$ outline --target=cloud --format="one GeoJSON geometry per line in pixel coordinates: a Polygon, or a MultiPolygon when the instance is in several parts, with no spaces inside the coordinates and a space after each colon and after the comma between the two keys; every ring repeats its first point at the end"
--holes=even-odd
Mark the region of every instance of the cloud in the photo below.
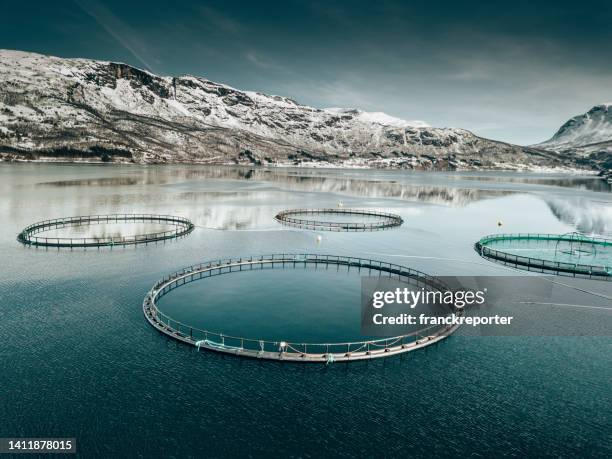
{"type": "Polygon", "coordinates": [[[199,10],[202,17],[206,22],[206,24],[221,31],[235,34],[240,32],[243,28],[242,24],[229,16],[222,13],[208,6],[203,6],[199,8],[199,10]]]}
{"type": "Polygon", "coordinates": [[[490,80],[494,77],[491,72],[483,66],[479,65],[471,65],[469,66],[463,66],[465,67],[449,71],[444,77],[450,80],[465,81],[469,81],[490,80]]]}
{"type": "Polygon", "coordinates": [[[140,62],[147,70],[152,71],[152,67],[149,62],[144,56],[145,51],[145,46],[139,41],[135,32],[104,5],[96,0],[74,0],[77,5],[87,14],[91,17],[114,39],[140,62]]]}
{"type": "Polygon", "coordinates": [[[258,55],[251,51],[245,54],[246,59],[258,66],[264,68],[268,68],[271,66],[266,62],[264,62],[258,55]]]}
{"type": "Polygon", "coordinates": [[[272,70],[286,72],[291,72],[288,68],[280,64],[265,57],[260,54],[253,51],[247,51],[244,56],[247,60],[256,66],[268,70],[272,70]]]}

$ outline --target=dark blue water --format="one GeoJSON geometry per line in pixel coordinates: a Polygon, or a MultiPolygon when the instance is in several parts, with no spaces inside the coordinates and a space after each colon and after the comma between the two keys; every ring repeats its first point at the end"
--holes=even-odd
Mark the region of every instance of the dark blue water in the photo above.
{"type": "Polygon", "coordinates": [[[281,268],[234,272],[196,281],[174,290],[159,301],[158,306],[162,312],[176,320],[198,328],[231,336],[276,341],[327,343],[365,340],[360,334],[361,304],[361,275],[367,275],[369,270],[360,271],[332,265],[315,267],[291,266],[281,268]]]}
{"type": "MultiPolygon", "coordinates": [[[[74,436],[83,457],[406,456],[490,456],[609,457],[612,452],[612,340],[608,337],[453,337],[433,347],[396,358],[345,365],[297,365],[246,360],[195,350],[161,336],[144,320],[141,307],[143,296],[156,280],[169,272],[208,259],[249,254],[304,251],[355,255],[401,263],[429,273],[453,275],[503,274],[505,268],[480,259],[471,245],[484,234],[499,232],[567,232],[590,223],[608,232],[609,221],[591,215],[610,215],[610,193],[584,186],[590,179],[581,178],[577,188],[567,184],[521,182],[505,175],[481,182],[456,176],[372,172],[373,183],[366,172],[255,172],[250,175],[242,170],[187,168],[2,165],[0,169],[0,363],[0,436],[74,436]],[[199,227],[187,238],[163,244],[98,250],[46,250],[20,247],[14,237],[24,225],[43,218],[126,211],[175,214],[190,217],[199,227]],[[282,207],[335,206],[340,199],[348,206],[381,208],[401,215],[406,223],[397,230],[373,233],[325,233],[319,243],[314,232],[286,229],[271,219],[282,207]],[[575,202],[576,206],[558,207],[558,202],[575,202]]],[[[287,317],[263,315],[260,323],[249,311],[253,331],[274,330],[267,322],[287,317]]],[[[589,319],[609,317],[609,312],[584,310],[589,319]]],[[[292,294],[305,305],[302,286],[292,294]]],[[[261,291],[267,290],[272,280],[261,281],[261,291]]],[[[214,287],[219,295],[224,283],[214,287]]]]}

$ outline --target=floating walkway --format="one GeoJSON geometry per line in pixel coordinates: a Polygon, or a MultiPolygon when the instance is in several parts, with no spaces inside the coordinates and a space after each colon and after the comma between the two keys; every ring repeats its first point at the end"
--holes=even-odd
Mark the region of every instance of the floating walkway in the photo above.
{"type": "Polygon", "coordinates": [[[17,236],[17,240],[25,245],[52,247],[89,247],[120,246],[140,244],[177,238],[191,233],[195,227],[191,220],[181,217],[166,215],[138,214],[114,214],[112,215],[96,215],[69,217],[40,221],[32,224],[23,229],[21,233],[17,236]],[[165,224],[175,226],[172,230],[130,236],[116,237],[72,238],[45,237],[35,235],[54,229],[104,223],[117,223],[120,222],[145,222],[165,224]]]}
{"type": "MultiPolygon", "coordinates": [[[[160,332],[172,338],[195,347],[199,350],[204,349],[238,356],[278,361],[324,363],[356,361],[387,357],[408,352],[434,344],[446,338],[456,330],[458,326],[435,325],[404,335],[387,338],[352,342],[318,343],[303,343],[264,340],[231,336],[194,327],[176,320],[161,312],[157,305],[157,300],[171,291],[185,284],[201,279],[238,271],[259,269],[304,267],[308,265],[320,266],[331,265],[344,266],[364,271],[364,275],[369,275],[375,272],[395,279],[410,281],[420,287],[428,287],[437,290],[446,291],[448,287],[435,278],[424,273],[395,264],[366,259],[328,255],[306,254],[275,254],[253,257],[233,258],[211,261],[189,267],[165,277],[157,282],[143,300],[143,311],[148,322],[160,332]]],[[[458,310],[457,314],[462,314],[462,310],[458,310]]]]}
{"type": "Polygon", "coordinates": [[[290,209],[279,212],[273,219],[284,225],[312,230],[335,231],[375,231],[388,229],[402,225],[403,220],[399,215],[371,210],[331,208],[327,209],[290,209]],[[372,223],[358,222],[337,222],[295,217],[297,215],[345,215],[367,217],[372,217],[378,220],[372,223]]]}
{"type": "Polygon", "coordinates": [[[557,275],[606,280],[612,280],[612,239],[589,237],[579,233],[557,234],[523,233],[515,234],[504,234],[488,235],[476,242],[474,248],[482,257],[505,265],[524,270],[557,275]],[[522,256],[515,252],[523,251],[527,256],[522,256]]]}

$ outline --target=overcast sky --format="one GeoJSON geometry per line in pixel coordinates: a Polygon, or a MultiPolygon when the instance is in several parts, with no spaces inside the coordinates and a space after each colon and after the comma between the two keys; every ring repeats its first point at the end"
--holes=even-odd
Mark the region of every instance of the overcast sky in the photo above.
{"type": "Polygon", "coordinates": [[[38,52],[60,56],[123,61],[162,75],[195,74],[239,88],[288,96],[304,104],[319,107],[354,107],[369,111],[380,111],[409,120],[422,120],[436,127],[464,127],[481,136],[521,144],[530,144],[547,139],[569,118],[601,103],[612,102],[612,1],[470,1],[297,1],[124,1],[78,0],[34,2],[0,0],[0,47],[38,52]]]}

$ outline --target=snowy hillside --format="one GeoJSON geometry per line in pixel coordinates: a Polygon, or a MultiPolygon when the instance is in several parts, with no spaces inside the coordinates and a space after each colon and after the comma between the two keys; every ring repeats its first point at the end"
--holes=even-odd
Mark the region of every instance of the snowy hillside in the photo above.
{"type": "Polygon", "coordinates": [[[568,121],[548,141],[532,146],[536,148],[540,148],[566,155],[573,156],[578,164],[586,164],[593,168],[600,170],[605,178],[612,183],[612,103],[596,105],[584,114],[573,117],[568,121]]]}
{"type": "Polygon", "coordinates": [[[335,107],[331,108],[326,108],[325,111],[335,115],[352,115],[357,120],[366,123],[373,123],[385,126],[398,127],[410,127],[417,128],[430,127],[429,124],[419,120],[412,121],[408,121],[394,117],[382,112],[367,112],[356,109],[338,108],[335,107]]]}
{"type": "Polygon", "coordinates": [[[592,147],[597,148],[597,144],[606,143],[612,143],[612,103],[597,105],[584,114],[573,117],[560,128],[551,139],[536,146],[544,148],[559,150],[584,147],[592,147]]]}
{"type": "Polygon", "coordinates": [[[66,59],[16,51],[0,50],[0,156],[5,159],[56,160],[95,160],[116,161],[339,165],[429,169],[538,166],[547,167],[572,166],[571,161],[559,155],[480,138],[463,129],[429,127],[424,122],[406,121],[381,113],[370,113],[352,109],[318,109],[301,105],[289,98],[239,90],[195,76],[161,77],[125,64],[81,59],[66,59]]]}

